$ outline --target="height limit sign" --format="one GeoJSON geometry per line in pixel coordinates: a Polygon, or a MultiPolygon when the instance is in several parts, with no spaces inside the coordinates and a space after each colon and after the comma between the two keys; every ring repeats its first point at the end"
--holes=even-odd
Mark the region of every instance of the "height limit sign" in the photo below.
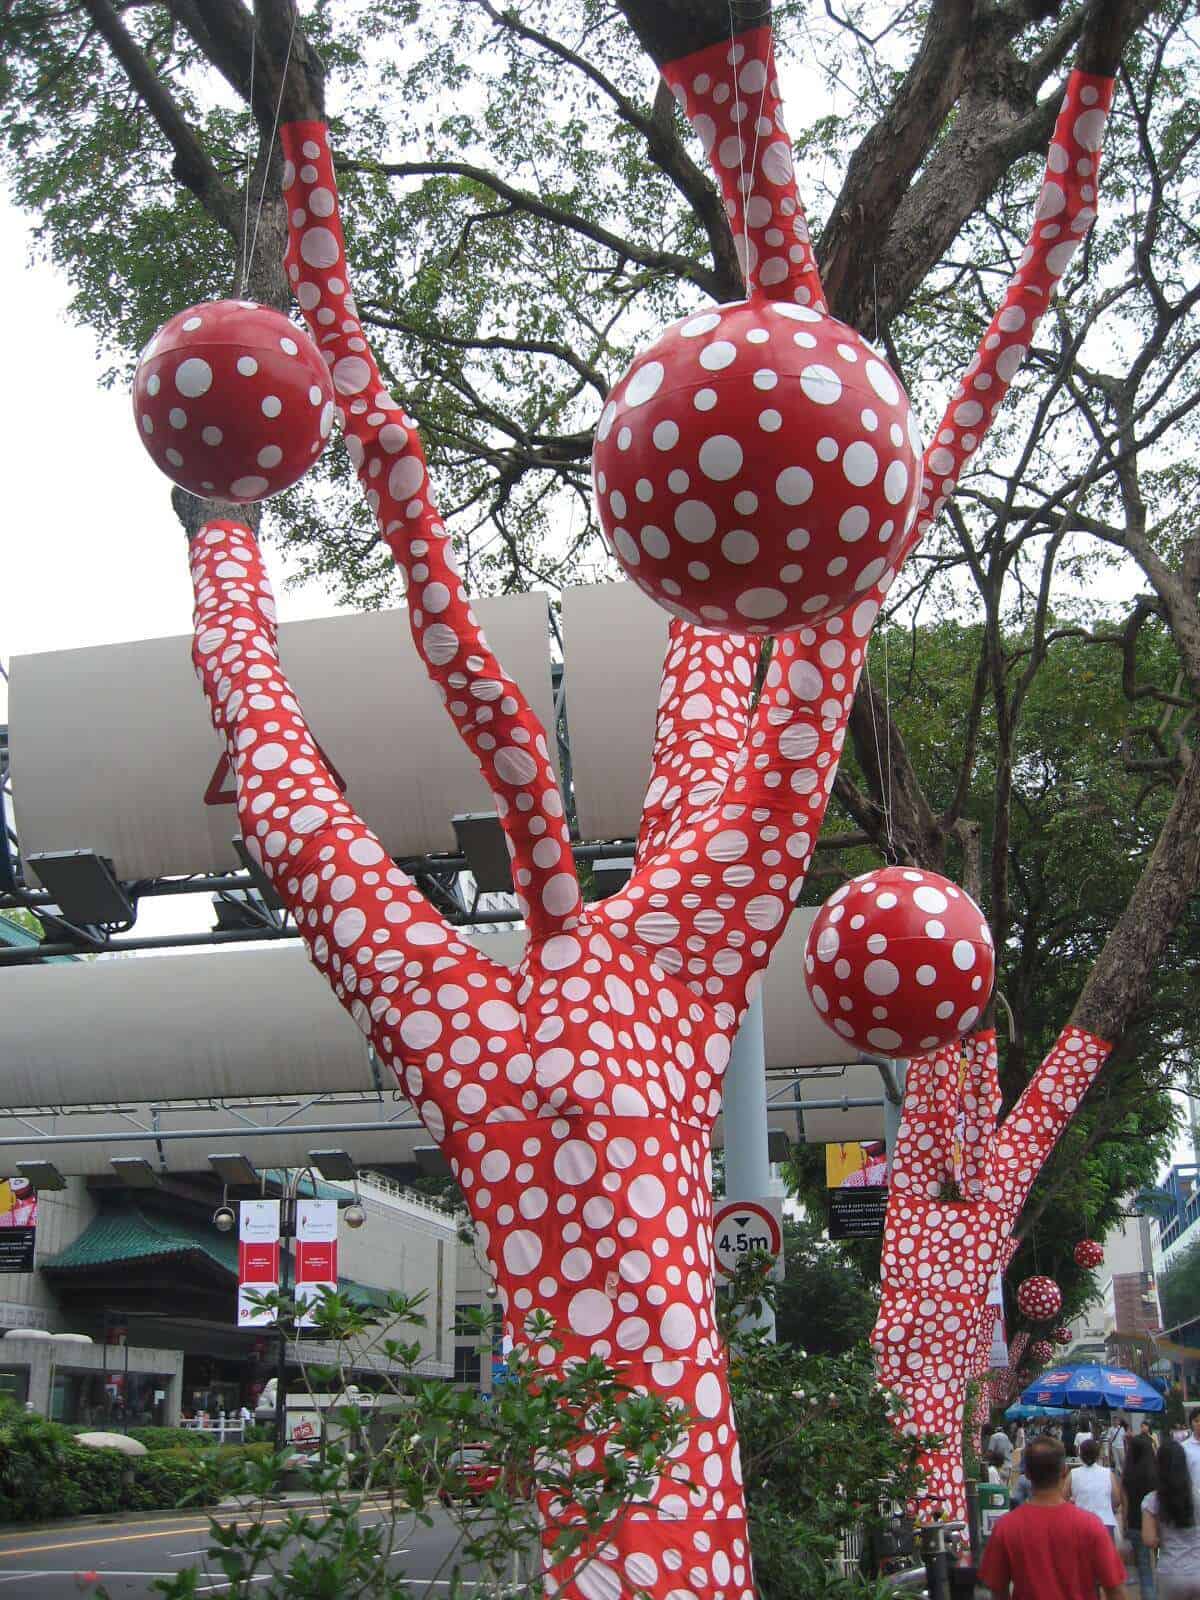
{"type": "Polygon", "coordinates": [[[765,1252],[774,1258],[773,1278],[782,1282],[784,1266],[782,1228],[782,1203],[779,1199],[769,1198],[750,1201],[722,1200],[717,1207],[714,1218],[714,1245],[715,1269],[718,1280],[728,1280],[733,1276],[740,1262],[757,1252],[765,1252]]]}

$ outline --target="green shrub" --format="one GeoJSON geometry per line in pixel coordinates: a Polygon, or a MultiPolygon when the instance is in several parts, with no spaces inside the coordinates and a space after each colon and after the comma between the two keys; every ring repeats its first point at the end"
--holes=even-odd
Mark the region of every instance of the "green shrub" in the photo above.
{"type": "MultiPolygon", "coordinates": [[[[211,1485],[216,1454],[181,1445],[131,1460],[119,1450],[80,1445],[73,1430],[35,1414],[0,1410],[0,1523],[118,1512],[123,1509],[173,1509],[184,1504],[212,1504],[215,1498],[211,1485]]],[[[156,1430],[169,1435],[176,1430],[156,1430]]]]}
{"type": "Polygon", "coordinates": [[[213,1477],[208,1461],[197,1461],[195,1452],[176,1453],[178,1452],[154,1452],[133,1462],[132,1482],[127,1486],[125,1503],[133,1509],[143,1510],[180,1508],[185,1505],[210,1505],[218,1498],[213,1487],[213,1477]]]}
{"type": "Polygon", "coordinates": [[[129,1436],[144,1444],[151,1453],[171,1448],[184,1447],[194,1451],[213,1447],[215,1441],[211,1436],[193,1429],[152,1426],[139,1426],[128,1429],[129,1436]]]}

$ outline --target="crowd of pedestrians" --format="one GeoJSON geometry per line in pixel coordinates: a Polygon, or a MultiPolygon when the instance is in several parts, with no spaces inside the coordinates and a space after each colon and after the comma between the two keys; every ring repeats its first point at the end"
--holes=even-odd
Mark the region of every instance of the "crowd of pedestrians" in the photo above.
{"type": "Polygon", "coordinates": [[[999,1426],[987,1441],[984,1460],[987,1480],[1008,1485],[1014,1510],[995,1525],[979,1571],[979,1581],[999,1600],[1094,1600],[1098,1592],[1110,1600],[1127,1600],[1126,1563],[1133,1569],[1138,1600],[1200,1600],[1200,1409],[1192,1413],[1191,1428],[1157,1436],[1147,1421],[1136,1427],[1124,1418],[1093,1427],[1086,1419],[1050,1423],[1027,1441],[1023,1427],[1011,1434],[999,1426]]]}

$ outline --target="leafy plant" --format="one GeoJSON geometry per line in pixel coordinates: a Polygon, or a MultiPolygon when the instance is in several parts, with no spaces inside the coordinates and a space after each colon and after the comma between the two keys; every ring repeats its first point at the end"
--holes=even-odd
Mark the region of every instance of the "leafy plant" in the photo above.
{"type": "Polygon", "coordinates": [[[890,1526],[894,1513],[915,1499],[922,1482],[917,1453],[937,1441],[901,1434],[895,1426],[899,1402],[877,1384],[873,1354],[863,1340],[836,1354],[814,1355],[785,1341],[775,1342],[750,1323],[754,1316],[777,1300],[779,1287],[768,1279],[769,1257],[753,1256],[742,1262],[720,1307],[721,1326],[730,1346],[730,1382],[740,1439],[756,1580],[761,1600],[824,1600],[828,1597],[867,1597],[891,1593],[876,1580],[832,1571],[845,1537],[890,1526]]]}

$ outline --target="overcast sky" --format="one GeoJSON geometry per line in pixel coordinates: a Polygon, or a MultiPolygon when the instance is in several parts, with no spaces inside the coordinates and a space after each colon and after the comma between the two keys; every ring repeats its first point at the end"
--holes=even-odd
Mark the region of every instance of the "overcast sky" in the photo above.
{"type": "MultiPolygon", "coordinates": [[[[32,236],[29,220],[0,189],[0,299],[10,310],[6,328],[9,379],[0,391],[0,427],[6,466],[6,517],[0,544],[0,662],[19,654],[190,632],[191,595],[183,536],[169,504],[169,487],[137,440],[126,388],[102,389],[93,335],[68,319],[70,291],[65,279],[46,264],[30,267],[32,236]]],[[[270,563],[284,620],[328,614],[337,609],[327,592],[316,584],[284,593],[281,557],[275,549],[270,563]]],[[[6,686],[0,678],[0,723],[7,720],[6,686]]]]}

